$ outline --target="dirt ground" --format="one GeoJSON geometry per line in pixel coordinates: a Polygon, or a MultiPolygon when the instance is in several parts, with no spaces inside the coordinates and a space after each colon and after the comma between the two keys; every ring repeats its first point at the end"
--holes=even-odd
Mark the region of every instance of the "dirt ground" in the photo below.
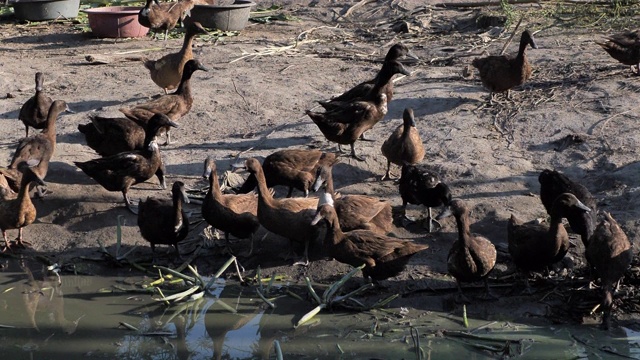
{"type": "MultiPolygon", "coordinates": [[[[512,101],[499,96],[492,106],[476,74],[465,71],[475,56],[499,53],[516,26],[483,28],[476,21],[480,8],[436,8],[419,1],[373,1],[357,7],[355,1],[319,0],[283,3],[274,14],[287,14],[290,19],[251,24],[236,36],[197,38],[194,53],[210,70],[193,76],[194,104],[191,112],[179,120],[180,128],[172,132],[174,143],[161,149],[168,171],[168,190],[159,190],[156,178],[131,188],[132,200],[150,196],[169,197],[171,182],[182,179],[192,190],[206,187],[200,177],[206,156],[215,156],[220,173],[238,156],[263,158],[276,150],[290,148],[336,150],[303,112],[315,103],[374,76],[390,44],[403,41],[421,60],[405,63],[414,74],[396,81],[396,91],[385,118],[368,134],[376,142],[357,142],[356,149],[367,157],[364,163],[344,157],[334,170],[336,187],[342,194],[369,194],[389,200],[397,210],[401,203],[396,183],[379,180],[387,165],[379,146],[400,122],[404,108],[413,108],[427,153],[425,161],[439,172],[454,194],[471,205],[472,230],[491,239],[499,249],[499,261],[491,280],[501,298],[498,302],[475,301],[469,309],[472,316],[490,319],[515,319],[541,323],[581,321],[598,298],[578,297],[588,305],[578,306],[572,294],[585,284],[582,242],[572,233],[573,249],[552,281],[536,280],[537,294],[520,296],[521,285],[506,252],[506,221],[512,213],[525,220],[547,217],[539,198],[538,173],[545,168],[557,169],[587,186],[597,198],[600,209],[611,212],[634,243],[640,231],[640,164],[638,160],[638,78],[597,46],[593,41],[635,19],[621,16],[583,25],[568,4],[566,13],[540,15],[543,6],[523,5],[513,9],[525,17],[518,32],[525,28],[534,29],[539,49],[527,51],[535,71],[530,82],[512,92],[512,101]],[[401,20],[408,21],[410,33],[395,33],[391,26],[401,20]],[[581,141],[563,143],[563,139],[575,134],[581,141]]],[[[117,216],[124,216],[123,239],[124,246],[140,245],[131,257],[150,259],[151,250],[137,229],[136,218],[124,208],[121,193],[106,191],[72,164],[97,157],[77,130],[93,111],[118,117],[117,108],[146,100],[160,93],[140,61],[117,61],[102,65],[88,65],[85,55],[100,54],[118,58],[143,55],[154,59],[181,47],[181,35],[165,41],[150,39],[96,39],[73,22],[21,24],[6,16],[0,23],[0,157],[8,163],[25,129],[17,119],[20,106],[34,93],[34,72],[44,72],[46,92],[54,99],[64,99],[75,113],[61,116],[57,126],[57,148],[46,179],[50,193],[44,200],[35,200],[39,218],[23,232],[34,248],[20,253],[44,255],[87,272],[97,271],[94,262],[82,261],[80,257],[100,258],[98,240],[114,250],[117,216]]],[[[371,296],[402,294],[391,306],[407,306],[428,311],[461,310],[451,299],[455,291],[454,279],[446,274],[446,255],[457,235],[453,219],[448,219],[440,232],[429,234],[420,226],[396,227],[392,234],[429,245],[429,249],[414,257],[403,274],[382,283],[383,291],[371,296]]],[[[280,257],[288,250],[288,241],[269,233],[253,257],[239,259],[250,275],[259,264],[265,274],[283,274],[298,282],[304,274],[319,282],[329,283],[348,271],[348,266],[314,257],[309,267],[294,267],[280,257]]],[[[220,245],[204,240],[198,205],[189,205],[194,226],[183,248],[185,259],[196,246],[203,245],[194,262],[203,274],[212,274],[227,258],[220,245]]],[[[630,322],[635,316],[635,301],[620,302],[620,320],[630,322]]],[[[466,288],[472,299],[481,293],[481,283],[466,288]]],[[[410,215],[424,217],[424,207],[410,206],[410,215]]],[[[247,247],[246,241],[233,243],[236,254],[247,247]]],[[[631,298],[635,288],[623,285],[622,292],[631,298]]],[[[505,51],[517,52],[518,36],[505,51]]],[[[159,260],[175,265],[181,263],[166,256],[159,260]]],[[[273,2],[259,1],[265,9],[273,2]]],[[[279,197],[287,192],[277,189],[279,197]]]]}

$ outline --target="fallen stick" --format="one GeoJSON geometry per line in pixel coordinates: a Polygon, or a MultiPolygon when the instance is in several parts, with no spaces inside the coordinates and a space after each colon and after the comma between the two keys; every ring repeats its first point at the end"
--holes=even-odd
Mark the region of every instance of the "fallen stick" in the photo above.
{"type": "Polygon", "coordinates": [[[91,65],[100,65],[113,63],[117,62],[134,61],[143,61],[144,57],[140,56],[114,56],[95,54],[90,54],[85,56],[85,60],[91,65]]]}
{"type": "MultiPolygon", "coordinates": [[[[487,1],[470,2],[452,3],[447,3],[449,2],[434,4],[433,7],[456,8],[478,7],[491,6],[500,6],[503,0],[489,0],[487,1]]],[[[559,0],[555,2],[570,4],[575,4],[584,5],[588,4],[605,5],[609,5],[612,3],[610,1],[598,0],[593,1],[589,0],[559,0]]],[[[525,4],[540,4],[552,1],[536,0],[508,0],[505,2],[512,5],[525,4]]]]}

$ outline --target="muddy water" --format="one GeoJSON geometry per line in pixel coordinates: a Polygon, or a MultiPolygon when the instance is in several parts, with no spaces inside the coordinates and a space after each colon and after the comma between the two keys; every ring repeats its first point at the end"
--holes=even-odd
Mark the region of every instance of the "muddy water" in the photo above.
{"type": "MultiPolygon", "coordinates": [[[[402,359],[413,359],[417,357],[410,329],[412,325],[418,332],[424,359],[492,359],[504,352],[532,359],[562,359],[619,357],[640,358],[640,334],[627,329],[618,329],[608,334],[590,326],[536,327],[511,323],[495,323],[475,333],[473,338],[455,332],[443,335],[434,334],[436,330],[464,331],[460,319],[449,314],[425,313],[395,309],[363,313],[323,312],[306,325],[294,329],[292,324],[313,307],[310,302],[304,302],[288,296],[275,298],[276,309],[270,309],[257,297],[251,287],[220,283],[201,300],[168,307],[152,300],[150,294],[121,291],[140,287],[135,285],[149,280],[139,276],[125,277],[104,277],[63,275],[59,282],[57,276],[42,276],[47,271],[40,264],[3,259],[0,274],[0,350],[2,359],[69,359],[73,358],[138,359],[275,359],[274,341],[278,339],[285,359],[402,359]]],[[[470,329],[487,324],[486,320],[470,319],[470,329]]]]}

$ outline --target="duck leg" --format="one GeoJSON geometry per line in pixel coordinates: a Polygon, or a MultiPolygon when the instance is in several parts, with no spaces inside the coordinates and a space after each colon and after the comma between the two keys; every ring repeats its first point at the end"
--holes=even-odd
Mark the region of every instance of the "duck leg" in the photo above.
{"type": "Polygon", "coordinates": [[[304,252],[303,259],[297,261],[293,264],[294,266],[298,265],[305,266],[305,267],[309,265],[308,252],[309,242],[308,238],[306,241],[305,239],[305,247],[304,252]]]}
{"type": "Polygon", "coordinates": [[[30,242],[26,241],[23,240],[23,228],[19,228],[19,234],[17,238],[15,240],[16,245],[22,248],[24,248],[31,247],[32,245],[30,242]]]}
{"type": "MultiPolygon", "coordinates": [[[[132,206],[133,204],[130,200],[125,189],[122,192],[125,202],[125,204],[128,210],[132,212],[132,213],[136,215],[138,214],[138,210],[133,208],[132,206]]],[[[153,246],[152,244],[152,248],[153,250],[153,246]]]]}
{"type": "Polygon", "coordinates": [[[350,143],[351,150],[351,154],[349,155],[357,160],[361,161],[365,161],[365,158],[356,154],[355,149],[354,143],[352,143],[351,145],[350,143]]]}
{"type": "Polygon", "coordinates": [[[24,137],[28,137],[29,131],[29,126],[27,125],[25,125],[26,136],[24,137]]]}
{"type": "Polygon", "coordinates": [[[342,154],[344,153],[344,152],[341,147],[341,144],[338,144],[338,152],[342,154]]]}
{"type": "Polygon", "coordinates": [[[458,289],[458,292],[454,300],[457,303],[468,304],[472,303],[471,302],[463,293],[462,289],[460,285],[460,282],[456,280],[456,284],[458,289]]]}
{"type": "Polygon", "coordinates": [[[433,231],[433,227],[432,224],[436,224],[438,225],[438,229],[442,229],[442,225],[436,220],[432,218],[432,211],[430,207],[428,207],[428,215],[427,220],[426,218],[428,224],[427,227],[428,232],[430,233],[433,231]]]}
{"type": "Polygon", "coordinates": [[[485,295],[484,293],[481,297],[480,295],[480,299],[485,300],[491,301],[492,300],[499,300],[499,297],[493,293],[492,292],[490,289],[489,285],[488,280],[487,278],[484,279],[485,289],[485,295]]]}
{"type": "Polygon", "coordinates": [[[234,255],[233,254],[232,250],[230,246],[229,232],[225,232],[225,245],[222,251],[222,254],[234,255]]]}
{"type": "Polygon", "coordinates": [[[531,287],[529,283],[529,272],[526,272],[523,274],[524,278],[524,283],[525,287],[521,293],[521,294],[532,295],[536,292],[531,288],[531,287]]]}
{"type": "Polygon", "coordinates": [[[388,159],[387,161],[387,167],[385,175],[382,176],[381,181],[384,181],[386,179],[392,179],[392,177],[390,171],[391,162],[388,159]]]}
{"type": "Polygon", "coordinates": [[[401,209],[401,222],[403,227],[405,227],[409,225],[410,224],[415,223],[415,219],[406,215],[406,212],[407,202],[403,200],[403,203],[401,209]]]}
{"type": "Polygon", "coordinates": [[[167,130],[166,133],[166,140],[164,144],[164,146],[166,146],[170,144],[171,142],[170,130],[167,130]]]}
{"type": "Polygon", "coordinates": [[[287,196],[287,198],[291,198],[292,196],[293,188],[294,187],[290,186],[289,189],[287,196]]]}
{"type": "Polygon", "coordinates": [[[7,237],[6,230],[3,229],[2,232],[3,237],[5,245],[4,246],[0,251],[0,253],[3,253],[10,249],[11,252],[11,246],[10,242],[7,237]]]}

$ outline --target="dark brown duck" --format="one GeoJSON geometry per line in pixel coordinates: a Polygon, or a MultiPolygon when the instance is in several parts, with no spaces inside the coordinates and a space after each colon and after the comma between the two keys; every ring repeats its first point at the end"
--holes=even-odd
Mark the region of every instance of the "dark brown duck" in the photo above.
{"type": "Polygon", "coordinates": [[[538,49],[533,36],[529,30],[525,30],[522,34],[520,40],[519,50],[516,56],[508,55],[489,56],[482,58],[477,58],[473,60],[472,65],[478,69],[482,83],[491,93],[508,91],[509,89],[522,84],[530,78],[532,73],[532,69],[526,57],[526,50],[527,46],[538,49]]]}
{"type": "MultiPolygon", "coordinates": [[[[145,181],[156,175],[159,179],[161,188],[165,188],[164,174],[165,170],[158,146],[154,139],[155,135],[150,132],[146,134],[144,149],[125,152],[114,155],[85,162],[74,162],[82,171],[95,180],[108,191],[122,191],[126,206],[131,212],[136,213],[127,194],[131,186],[145,181]]],[[[158,117],[166,117],[166,115],[161,114],[157,114],[158,117]]]]}
{"type": "Polygon", "coordinates": [[[33,127],[35,129],[42,129],[46,127],[47,119],[47,115],[52,103],[52,99],[44,93],[43,85],[44,81],[43,75],[40,71],[35,74],[36,91],[35,95],[26,101],[21,108],[19,114],[18,118],[22,121],[25,126],[25,137],[29,137],[29,127],[33,127]]]}
{"type": "MultiPolygon", "coordinates": [[[[175,92],[160,97],[154,100],[128,108],[120,108],[119,110],[128,118],[137,121],[146,123],[154,114],[163,114],[169,117],[170,120],[175,121],[189,112],[193,103],[190,81],[193,73],[198,70],[209,71],[199,61],[195,59],[188,60],[184,67],[180,84],[175,92]]],[[[169,127],[167,125],[164,129],[167,133],[167,144],[170,143],[169,127]]]]}
{"type": "Polygon", "coordinates": [[[189,199],[186,193],[184,183],[180,181],[175,181],[171,189],[172,199],[161,199],[153,197],[149,197],[144,201],[140,202],[138,212],[138,224],[142,237],[150,243],[153,254],[155,255],[155,245],[160,244],[173,245],[176,250],[177,257],[180,256],[178,247],[178,243],[186,237],[189,231],[189,220],[184,209],[184,203],[189,203],[189,199]]]}

